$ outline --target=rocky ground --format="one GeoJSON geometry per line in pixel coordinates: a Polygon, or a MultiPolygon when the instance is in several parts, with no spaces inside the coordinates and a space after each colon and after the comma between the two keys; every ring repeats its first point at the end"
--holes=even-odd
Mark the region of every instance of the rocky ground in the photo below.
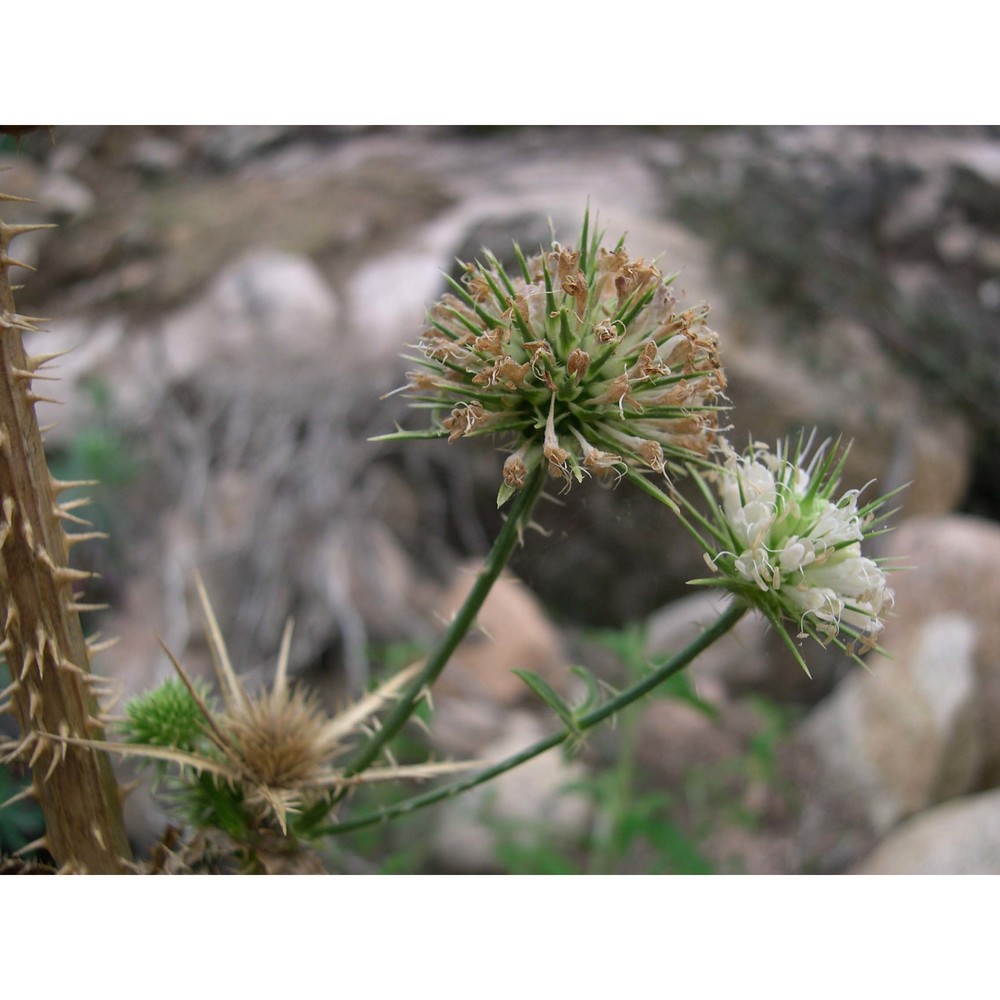
{"type": "MultiPolygon", "coordinates": [[[[576,236],[585,204],[633,255],[658,256],[691,302],[709,301],[730,385],[734,440],[772,439],[805,426],[855,440],[844,481],[889,489],[908,481],[898,531],[882,539],[883,552],[914,568],[893,578],[897,600],[884,645],[893,658],[868,657],[868,672],[816,647],[811,682],[759,623],[748,620],[693,667],[690,680],[592,739],[575,758],[545,757],[486,791],[410,822],[391,839],[342,845],[337,865],[366,871],[386,857],[409,870],[795,871],[1000,871],[1000,743],[993,722],[1000,710],[1000,472],[1000,133],[986,129],[126,128],[62,128],[7,145],[2,185],[60,228],[22,238],[19,256],[38,270],[25,278],[21,307],[54,318],[37,349],[72,347],[51,390],[61,406],[39,405],[54,464],[74,475],[101,479],[94,510],[113,540],[87,553],[113,610],[99,626],[123,639],[101,662],[129,694],[168,675],[155,634],[192,665],[206,660],[190,586],[196,567],[205,577],[234,656],[251,673],[270,669],[287,616],[297,619],[292,662],[332,702],[361,689],[379,666],[427,642],[456,603],[499,523],[494,501],[501,459],[487,444],[426,442],[377,446],[366,439],[414,417],[388,391],[403,383],[402,347],[414,340],[456,257],[576,236]]],[[[703,571],[697,548],[645,497],[584,484],[540,514],[545,534],[530,537],[483,617],[488,638],[469,642],[442,681],[433,733],[442,752],[490,756],[532,741],[552,724],[509,668],[527,667],[572,692],[571,663],[584,662],[618,684],[638,643],[653,654],[677,647],[714,609],[684,583],[703,571]],[[629,625],[630,647],[607,636],[629,625]]],[[[130,817],[138,842],[155,835],[163,818],[142,798],[130,817]]]]}

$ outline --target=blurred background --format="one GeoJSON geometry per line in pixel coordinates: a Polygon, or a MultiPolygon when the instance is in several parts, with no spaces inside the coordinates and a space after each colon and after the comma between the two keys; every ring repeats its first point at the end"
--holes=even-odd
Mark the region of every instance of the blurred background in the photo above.
{"type": "MultiPolygon", "coordinates": [[[[128,696],[170,675],[156,635],[196,672],[208,663],[191,586],[195,569],[204,576],[234,660],[260,684],[268,681],[286,618],[294,616],[293,669],[334,707],[425,650],[462,597],[500,522],[494,503],[503,458],[488,442],[373,444],[368,437],[421,421],[392,390],[403,384],[404,359],[456,259],[575,240],[587,204],[612,245],[624,231],[630,254],[655,258],[689,303],[708,301],[729,382],[734,442],[775,439],[803,428],[854,440],[843,483],[874,495],[907,483],[895,532],[878,539],[880,555],[912,568],[891,578],[897,597],[882,656],[868,656],[868,671],[821,647],[805,648],[811,680],[760,622],[746,620],[673,685],[592,737],[574,756],[549,755],[473,795],[331,848],[330,867],[343,871],[694,872],[1000,871],[1000,443],[1000,128],[228,127],[61,127],[0,139],[0,187],[36,204],[3,206],[5,220],[58,222],[58,228],[19,238],[16,256],[37,270],[23,273],[19,311],[52,318],[31,351],[70,350],[38,411],[54,472],[62,479],[99,479],[88,516],[112,537],[77,549],[76,562],[101,574],[88,596],[111,607],[89,625],[122,640],[96,663],[128,696]]],[[[499,757],[549,732],[555,722],[510,669],[533,669],[571,698],[580,663],[617,687],[714,618],[715,600],[685,585],[704,571],[699,551],[664,509],[633,491],[585,483],[541,508],[532,533],[436,693],[430,740],[437,755],[499,757]]],[[[166,818],[141,791],[129,800],[131,832],[140,848],[160,834],[166,818]]],[[[0,823],[5,851],[38,819],[23,811],[0,823]]],[[[400,754],[427,755],[416,731],[400,754]]]]}

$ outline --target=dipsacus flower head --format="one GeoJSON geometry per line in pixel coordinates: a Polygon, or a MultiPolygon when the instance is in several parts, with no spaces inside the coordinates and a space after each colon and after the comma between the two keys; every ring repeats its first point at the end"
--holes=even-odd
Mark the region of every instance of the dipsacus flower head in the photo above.
{"type": "Polygon", "coordinates": [[[481,262],[466,264],[462,281],[449,280],[452,290],[431,308],[406,385],[417,405],[431,409],[434,428],[424,432],[401,432],[386,438],[445,437],[450,441],[485,434],[504,433],[511,444],[497,501],[501,504],[524,485],[530,472],[542,464],[567,487],[589,475],[616,481],[630,469],[660,473],[705,459],[714,441],[725,382],[718,356],[716,335],[705,325],[706,307],[678,311],[670,282],[653,263],[629,257],[620,241],[611,251],[600,246],[600,235],[591,236],[586,216],[578,249],[553,244],[551,250],[526,258],[515,244],[517,270],[512,274],[488,251],[481,262]]]}
{"type": "Polygon", "coordinates": [[[724,587],[761,610],[776,626],[805,667],[785,624],[794,623],[797,637],[811,636],[824,644],[832,640],[852,653],[875,647],[893,598],[881,566],[862,552],[864,538],[876,532],[885,515],[879,513],[887,496],[859,507],[860,490],[850,490],[836,497],[837,481],[847,455],[826,443],[809,456],[809,446],[801,443],[793,454],[783,445],[774,452],[756,443],[740,456],[725,445],[723,460],[714,476],[722,504],[716,503],[701,475],[696,477],[716,510],[714,521],[701,518],[688,506],[700,528],[687,523],[707,551],[709,564],[719,575],[697,582],[724,587]]]}

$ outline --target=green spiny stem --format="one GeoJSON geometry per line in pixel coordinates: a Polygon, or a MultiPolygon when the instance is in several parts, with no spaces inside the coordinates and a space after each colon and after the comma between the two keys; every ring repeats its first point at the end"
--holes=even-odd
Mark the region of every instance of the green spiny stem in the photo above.
{"type": "Polygon", "coordinates": [[[688,645],[649,674],[603,704],[581,717],[573,730],[563,729],[486,769],[470,777],[407,799],[386,808],[340,823],[330,825],[318,831],[317,835],[336,835],[364,828],[414,812],[482,784],[581,734],[633,703],[681,670],[734,626],[748,610],[748,605],[735,601],[722,612],[717,620],[688,645]]]}
{"type": "Polygon", "coordinates": [[[349,763],[346,770],[347,775],[354,775],[366,769],[412,715],[423,692],[434,683],[473,624],[485,600],[507,563],[523,531],[530,519],[531,512],[544,484],[546,469],[544,463],[539,465],[517,496],[507,519],[496,539],[485,564],[472,589],[435,649],[416,678],[412,681],[380,728],[349,763]]]}

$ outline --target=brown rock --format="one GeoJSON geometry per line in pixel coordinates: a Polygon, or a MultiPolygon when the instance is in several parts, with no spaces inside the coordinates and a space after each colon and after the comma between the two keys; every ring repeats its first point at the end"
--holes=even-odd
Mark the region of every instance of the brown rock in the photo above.
{"type": "MultiPolygon", "coordinates": [[[[540,604],[518,580],[507,577],[498,581],[491,591],[478,617],[478,631],[471,633],[459,648],[435,689],[435,693],[470,698],[483,698],[509,706],[525,701],[537,700],[526,684],[511,671],[516,668],[536,672],[557,690],[565,695],[571,678],[563,653],[558,632],[548,620],[540,604]]],[[[478,566],[468,565],[461,570],[439,605],[439,617],[447,622],[455,614],[473,585],[478,566]]]]}

